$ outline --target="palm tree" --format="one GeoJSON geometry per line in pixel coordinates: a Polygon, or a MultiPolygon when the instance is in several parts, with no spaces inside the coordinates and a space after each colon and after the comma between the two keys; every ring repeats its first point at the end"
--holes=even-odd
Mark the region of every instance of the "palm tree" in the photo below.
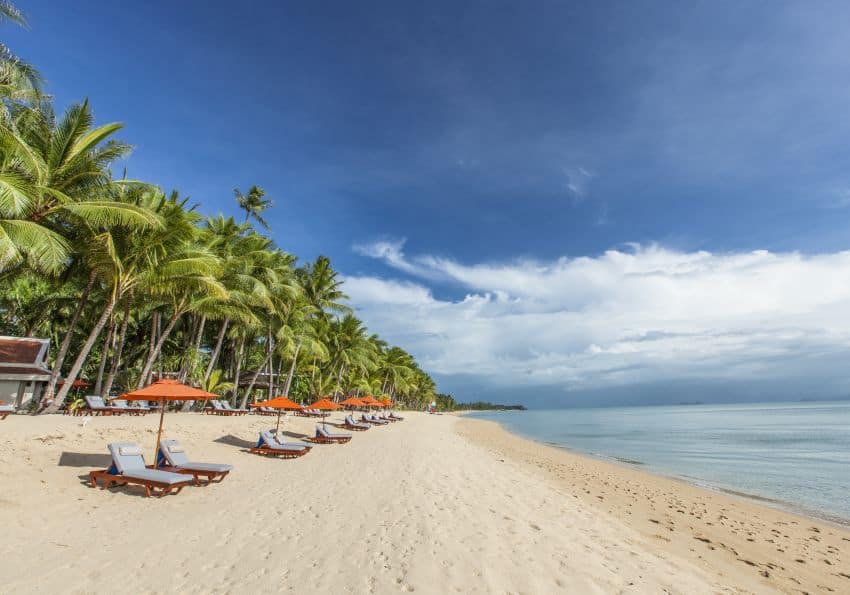
{"type": "Polygon", "coordinates": [[[117,122],[93,128],[93,117],[87,101],[70,107],[60,120],[56,120],[50,107],[15,109],[11,122],[0,122],[0,274],[25,263],[31,269],[54,275],[67,266],[72,249],[68,238],[63,235],[70,225],[76,229],[153,223],[149,213],[130,203],[117,202],[109,195],[114,189],[109,167],[113,161],[125,156],[129,150],[128,145],[108,138],[122,127],[117,122]]]}
{"type": "Polygon", "coordinates": [[[268,223],[262,216],[262,212],[272,206],[272,200],[264,199],[265,191],[261,188],[255,185],[249,189],[247,194],[243,194],[239,189],[234,189],[235,196],[240,208],[245,211],[245,222],[247,223],[251,217],[266,229],[270,229],[268,223]]]}
{"type": "MultiPolygon", "coordinates": [[[[42,81],[41,76],[35,68],[21,59],[4,44],[0,41],[0,97],[9,101],[20,102],[36,102],[39,98],[42,81]]],[[[10,23],[28,29],[29,25],[25,16],[16,6],[7,0],[0,0],[0,23],[10,23]]],[[[4,118],[8,117],[8,112],[4,104],[3,114],[4,118]]]]}

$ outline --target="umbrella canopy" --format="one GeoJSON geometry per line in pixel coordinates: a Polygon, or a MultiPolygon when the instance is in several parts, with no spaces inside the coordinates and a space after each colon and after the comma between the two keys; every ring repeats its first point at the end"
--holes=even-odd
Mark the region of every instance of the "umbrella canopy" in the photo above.
{"type": "Polygon", "coordinates": [[[277,424],[275,432],[277,434],[280,424],[282,410],[299,410],[303,408],[299,405],[284,396],[280,396],[266,401],[253,404],[252,407],[267,407],[275,409],[278,409],[277,424]]]}
{"type": "Polygon", "coordinates": [[[252,405],[254,407],[265,407],[284,410],[300,410],[302,407],[296,403],[285,397],[281,396],[262,402],[259,402],[252,405]]]}
{"type": "Polygon", "coordinates": [[[349,397],[344,400],[340,402],[340,405],[349,406],[363,406],[364,404],[362,400],[356,397],[349,397]]]}
{"type": "Polygon", "coordinates": [[[371,407],[375,407],[382,406],[382,403],[370,396],[360,398],[363,404],[371,407]]]}
{"type": "Polygon", "coordinates": [[[153,400],[161,402],[161,411],[154,461],[158,457],[165,409],[165,401],[207,400],[219,396],[181,383],[172,379],[161,379],[144,388],[124,394],[122,398],[129,400],[153,400]]]}
{"type": "Polygon", "coordinates": [[[326,398],[323,398],[316,401],[308,406],[309,409],[326,410],[337,410],[342,408],[342,406],[326,398]]]}
{"type": "MultiPolygon", "coordinates": [[[[342,406],[326,398],[322,398],[309,405],[308,408],[313,409],[330,411],[331,410],[337,410],[342,408],[342,406]]],[[[325,417],[322,420],[323,428],[325,425],[325,417]]]]}

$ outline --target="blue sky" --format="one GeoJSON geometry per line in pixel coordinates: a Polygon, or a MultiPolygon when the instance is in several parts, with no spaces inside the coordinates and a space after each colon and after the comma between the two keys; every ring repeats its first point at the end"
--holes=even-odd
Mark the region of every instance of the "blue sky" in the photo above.
{"type": "Polygon", "coordinates": [[[30,31],[4,29],[4,41],[42,70],[60,106],[89,96],[99,121],[123,121],[123,138],[137,147],[127,164],[130,175],[187,193],[208,212],[235,212],[231,188],[260,184],[277,204],[269,216],[279,245],[305,258],[326,253],[351,282],[352,296],[369,326],[414,351],[446,388],[468,396],[532,394],[534,402],[559,403],[622,401],[624,393],[662,401],[721,382],[724,395],[798,397],[814,370],[830,379],[819,396],[850,394],[837,364],[844,355],[844,293],[833,287],[845,268],[850,218],[850,47],[844,30],[850,11],[845,3],[721,2],[427,2],[241,2],[20,2],[33,24],[30,31]],[[730,362],[741,362],[741,351],[692,369],[731,336],[747,338],[737,349],[758,354],[752,368],[729,376],[730,362]],[[619,293],[637,271],[653,285],[633,287],[641,295],[654,292],[659,275],[663,316],[619,293]],[[798,291],[801,276],[835,289],[830,302],[808,293],[777,305],[775,291],[798,291]],[[704,289],[717,312],[696,311],[690,282],[704,289]],[[646,357],[634,360],[620,352],[637,335],[653,348],[629,347],[646,357]],[[603,311],[629,317],[605,328],[603,311]],[[751,311],[728,315],[755,294],[751,311]],[[575,321],[598,323],[578,333],[575,321]],[[561,331],[541,341],[542,328],[561,331]],[[814,356],[817,364],[789,365],[814,356]],[[789,324],[803,336],[788,338],[789,324]],[[692,337],[680,346],[672,336],[692,337]]]}

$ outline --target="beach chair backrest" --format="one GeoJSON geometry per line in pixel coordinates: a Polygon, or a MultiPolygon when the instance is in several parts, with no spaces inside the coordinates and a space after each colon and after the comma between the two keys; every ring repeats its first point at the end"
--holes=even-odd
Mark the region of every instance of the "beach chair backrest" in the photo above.
{"type": "Polygon", "coordinates": [[[319,425],[316,426],[317,434],[318,434],[324,437],[329,437],[329,435],[325,428],[319,425]]]}
{"type": "Polygon", "coordinates": [[[228,401],[220,401],[220,404],[223,409],[227,411],[232,411],[235,409],[233,409],[228,401]]]}
{"type": "Polygon", "coordinates": [[[113,400],[111,403],[112,406],[116,408],[124,409],[128,409],[129,408],[126,400],[113,400]]]}
{"type": "Polygon", "coordinates": [[[102,409],[107,408],[101,396],[94,395],[89,395],[84,397],[88,405],[92,409],[102,409]]]}
{"type": "Polygon", "coordinates": [[[173,439],[162,440],[160,447],[162,454],[171,466],[177,466],[184,465],[189,462],[183,448],[177,440],[173,439]]]}
{"type": "Polygon", "coordinates": [[[269,431],[261,431],[260,434],[260,443],[264,442],[267,446],[278,446],[279,443],[273,434],[269,431]]]}
{"type": "Polygon", "coordinates": [[[145,469],[145,464],[141,449],[137,443],[125,442],[118,443],[112,443],[108,445],[114,463],[117,470],[121,473],[131,470],[145,469]]]}

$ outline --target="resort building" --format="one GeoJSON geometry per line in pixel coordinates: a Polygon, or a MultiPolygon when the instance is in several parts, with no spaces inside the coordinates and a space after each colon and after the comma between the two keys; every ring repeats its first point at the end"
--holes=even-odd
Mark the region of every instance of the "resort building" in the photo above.
{"type": "Polygon", "coordinates": [[[38,402],[51,374],[51,370],[47,368],[45,361],[49,346],[49,339],[0,336],[0,401],[7,405],[13,405],[17,408],[25,407],[32,401],[38,402]]]}

